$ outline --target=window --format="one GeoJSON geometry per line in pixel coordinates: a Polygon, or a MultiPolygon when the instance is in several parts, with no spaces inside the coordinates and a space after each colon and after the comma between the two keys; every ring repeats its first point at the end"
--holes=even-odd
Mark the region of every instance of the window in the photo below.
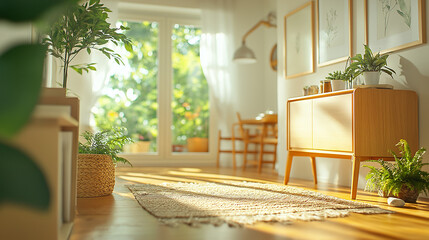
{"type": "Polygon", "coordinates": [[[116,67],[104,91],[104,95],[99,98],[97,105],[94,109],[94,117],[97,128],[126,127],[129,135],[135,142],[124,149],[124,154],[128,155],[128,159],[148,159],[167,160],[177,158],[208,158],[214,155],[209,153],[208,142],[210,127],[210,115],[209,90],[207,82],[202,71],[199,59],[199,47],[201,30],[195,22],[181,19],[175,20],[166,17],[147,20],[123,20],[119,23],[131,28],[124,33],[133,40],[133,52],[129,53],[121,49],[125,65],[116,67]],[[189,139],[194,137],[204,138],[205,147],[196,149],[189,145],[189,139]]]}
{"type": "Polygon", "coordinates": [[[172,110],[172,148],[174,152],[180,152],[185,149],[189,152],[208,152],[209,118],[209,94],[208,85],[201,68],[199,49],[199,45],[201,32],[200,28],[190,25],[186,25],[174,24],[172,31],[172,66],[173,70],[172,95],[172,100],[171,104],[172,110]]]}

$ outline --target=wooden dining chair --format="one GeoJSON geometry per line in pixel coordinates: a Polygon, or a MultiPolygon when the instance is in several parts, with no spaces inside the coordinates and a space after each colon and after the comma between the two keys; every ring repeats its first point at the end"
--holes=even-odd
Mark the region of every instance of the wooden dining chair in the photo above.
{"type": "MultiPolygon", "coordinates": [[[[233,144],[233,138],[230,136],[222,136],[222,134],[221,130],[219,130],[218,135],[218,143],[217,160],[216,165],[218,169],[220,166],[220,154],[223,153],[230,153],[234,155],[236,154],[234,147],[227,149],[223,149],[222,146],[222,142],[227,141],[231,143],[231,146],[235,145],[235,141],[242,141],[242,138],[240,137],[235,138],[233,144]]],[[[236,163],[237,162],[233,161],[233,168],[235,171],[236,167],[236,163]]],[[[235,160],[234,158],[233,160],[235,160]]]]}
{"type": "MultiPolygon", "coordinates": [[[[218,135],[218,143],[217,160],[216,165],[218,169],[220,166],[220,154],[223,153],[227,153],[232,154],[232,159],[233,169],[236,170],[236,154],[243,154],[244,152],[243,150],[239,150],[238,146],[237,148],[237,143],[243,142],[243,138],[240,136],[236,135],[238,124],[239,123],[233,123],[232,128],[232,132],[231,136],[223,136],[221,130],[219,130],[218,135]],[[231,146],[230,148],[226,148],[226,149],[222,147],[222,142],[226,142],[230,143],[225,145],[231,146]]],[[[248,150],[246,154],[257,154],[256,147],[255,150],[248,150]]],[[[247,134],[251,136],[256,136],[256,134],[251,134],[248,132],[247,134]]]]}
{"type": "MultiPolygon", "coordinates": [[[[243,160],[243,170],[245,170],[247,163],[247,153],[249,144],[257,144],[258,146],[259,154],[257,162],[258,168],[258,172],[261,172],[263,164],[268,163],[273,164],[273,169],[276,163],[277,157],[277,134],[271,135],[273,134],[268,134],[268,130],[269,126],[273,126],[272,124],[268,125],[263,123],[263,121],[260,121],[263,128],[262,132],[256,136],[250,136],[245,128],[246,122],[242,120],[240,114],[237,112],[238,123],[240,131],[241,139],[242,137],[244,143],[243,160]],[[273,156],[273,160],[264,160],[264,156],[268,154],[273,156]],[[267,145],[272,145],[275,150],[266,150],[265,147],[267,145]]],[[[259,125],[252,123],[252,125],[259,125]]]]}

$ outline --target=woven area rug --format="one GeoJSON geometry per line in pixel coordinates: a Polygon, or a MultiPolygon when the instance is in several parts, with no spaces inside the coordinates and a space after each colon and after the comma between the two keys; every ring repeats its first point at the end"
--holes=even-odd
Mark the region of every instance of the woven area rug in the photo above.
{"type": "Polygon", "coordinates": [[[127,186],[132,192],[141,206],[163,223],[168,225],[187,224],[193,226],[201,224],[210,224],[219,225],[226,223],[232,226],[238,226],[263,222],[274,222],[289,223],[294,220],[311,221],[334,217],[343,217],[351,213],[375,214],[380,213],[393,213],[373,205],[342,199],[303,189],[282,185],[247,182],[226,182],[222,183],[165,183],[158,185],[145,184],[131,185],[127,186]]]}

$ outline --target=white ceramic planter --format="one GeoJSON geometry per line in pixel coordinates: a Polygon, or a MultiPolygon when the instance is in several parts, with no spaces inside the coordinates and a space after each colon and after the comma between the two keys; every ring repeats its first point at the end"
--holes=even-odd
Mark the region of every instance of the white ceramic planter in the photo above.
{"type": "Polygon", "coordinates": [[[345,81],[341,80],[331,80],[331,85],[332,91],[337,91],[346,89],[345,88],[345,81]]]}
{"type": "Polygon", "coordinates": [[[378,85],[379,83],[380,76],[380,72],[378,71],[376,72],[363,72],[364,81],[365,85],[378,85]]]}

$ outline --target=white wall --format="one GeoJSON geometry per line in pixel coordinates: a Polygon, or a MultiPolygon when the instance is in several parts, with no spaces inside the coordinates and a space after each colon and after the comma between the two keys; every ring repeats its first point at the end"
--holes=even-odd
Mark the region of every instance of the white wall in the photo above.
{"type": "MultiPolygon", "coordinates": [[[[246,46],[253,50],[257,59],[257,63],[253,64],[238,64],[231,62],[231,64],[236,64],[237,72],[237,78],[234,82],[234,89],[236,89],[236,97],[233,101],[236,105],[236,111],[240,112],[243,117],[255,117],[259,113],[264,112],[268,109],[276,109],[276,76],[275,72],[271,70],[269,63],[269,55],[272,47],[276,41],[276,32],[275,28],[269,28],[262,26],[258,28],[246,38],[246,46]]],[[[270,11],[275,11],[275,1],[247,0],[236,0],[234,12],[235,45],[234,49],[240,48],[243,35],[248,31],[259,21],[266,18],[270,11]]],[[[232,59],[233,53],[230,54],[232,59]]]]}
{"type": "MultiPolygon", "coordinates": [[[[253,50],[257,59],[257,63],[251,64],[238,64],[233,62],[232,59],[234,52],[229,53],[231,61],[230,63],[234,70],[232,82],[232,88],[233,96],[231,100],[231,106],[227,117],[224,113],[221,120],[219,118],[219,126],[222,130],[224,136],[230,133],[230,127],[232,123],[237,121],[236,112],[239,112],[243,118],[249,118],[256,117],[258,114],[267,110],[277,110],[277,85],[276,72],[271,69],[269,62],[269,58],[271,49],[276,42],[276,28],[268,28],[265,26],[260,26],[246,38],[246,46],[253,50]],[[229,129],[224,129],[226,125],[229,129]],[[228,124],[221,124],[223,122],[228,124]]],[[[242,37],[256,24],[261,20],[266,20],[269,12],[275,12],[276,2],[273,0],[266,1],[256,0],[235,0],[234,3],[233,13],[234,45],[231,49],[234,51],[241,46],[242,37]]],[[[228,154],[221,154],[221,166],[231,166],[232,155],[228,154]]],[[[239,167],[241,164],[242,156],[238,155],[237,160],[239,167]]],[[[225,149],[230,148],[230,143],[226,143],[221,147],[225,149]]]]}
{"type": "MultiPolygon", "coordinates": [[[[270,65],[270,55],[273,48],[275,44],[279,44],[277,41],[277,28],[271,28],[263,27],[264,42],[264,46],[263,55],[258,59],[258,63],[263,65],[264,71],[264,79],[261,81],[264,87],[265,92],[264,93],[265,97],[264,102],[264,110],[271,110],[277,112],[277,72],[273,70],[270,65]]],[[[270,12],[276,13],[276,1],[263,1],[264,7],[264,12],[266,16],[270,12]]],[[[281,18],[281,16],[277,16],[277,18],[281,18]]]]}
{"type": "MultiPolygon", "coordinates": [[[[429,113],[428,109],[429,99],[429,70],[426,59],[429,53],[429,48],[428,43],[418,46],[399,51],[391,54],[388,60],[388,65],[394,69],[397,73],[392,80],[386,75],[381,75],[381,83],[387,83],[393,85],[397,89],[410,89],[416,91],[419,97],[419,122],[420,146],[429,147],[429,113]]],[[[302,88],[307,85],[317,84],[322,79],[331,71],[344,69],[344,62],[324,67],[317,68],[313,74],[287,80],[283,77],[284,73],[284,21],[283,16],[300,6],[309,1],[305,0],[288,1],[278,0],[277,5],[278,26],[277,33],[277,39],[279,43],[279,69],[277,77],[278,90],[279,132],[279,174],[284,176],[287,151],[282,150],[286,148],[286,124],[281,124],[286,122],[286,102],[288,98],[302,95],[302,88]]],[[[335,159],[317,158],[317,164],[318,180],[321,182],[327,182],[346,186],[350,186],[351,170],[352,166],[351,161],[339,159],[335,159]]],[[[362,53],[364,41],[364,0],[354,0],[353,9],[353,49],[354,53],[362,53]]],[[[295,157],[291,172],[291,178],[312,179],[311,166],[309,158],[295,157]]],[[[361,168],[358,188],[363,188],[365,183],[366,168],[361,168]]],[[[426,6],[425,12],[428,12],[429,6],[426,6]]],[[[427,155],[425,159],[429,159],[427,155]]]]}

